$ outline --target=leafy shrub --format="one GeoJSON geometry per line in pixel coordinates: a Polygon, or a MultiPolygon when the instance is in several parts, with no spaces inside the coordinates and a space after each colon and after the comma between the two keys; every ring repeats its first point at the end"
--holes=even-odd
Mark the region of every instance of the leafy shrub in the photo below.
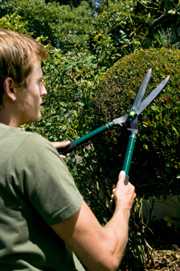
{"type": "Polygon", "coordinates": [[[155,0],[135,0],[134,3],[133,11],[132,15],[132,19],[134,23],[134,29],[135,33],[134,36],[136,40],[138,40],[143,48],[156,47],[154,48],[167,47],[180,48],[179,39],[179,35],[180,19],[179,21],[180,15],[180,6],[178,0],[170,1],[172,0],[161,0],[163,1],[155,0]]]}
{"type": "Polygon", "coordinates": [[[132,17],[133,5],[133,1],[129,0],[124,2],[114,3],[110,1],[108,8],[104,9],[97,17],[92,16],[92,11],[87,1],[82,1],[78,7],[72,8],[68,5],[61,5],[56,2],[49,2],[47,3],[43,0],[33,0],[29,2],[28,0],[8,0],[6,6],[3,10],[3,14],[8,14],[15,13],[23,18],[27,25],[27,31],[33,34],[34,37],[44,36],[46,43],[50,43],[55,47],[61,49],[63,53],[67,53],[69,51],[80,51],[87,50],[96,57],[99,68],[103,67],[104,68],[109,67],[121,56],[130,52],[139,45],[138,41],[133,39],[134,33],[132,17]]]}
{"type": "MultiPolygon", "coordinates": [[[[141,50],[127,56],[118,61],[112,68],[110,68],[102,78],[94,101],[96,105],[95,115],[97,116],[95,122],[99,125],[114,118],[124,114],[132,103],[141,82],[148,68],[152,67],[153,74],[148,92],[152,90],[159,82],[169,74],[170,76],[170,81],[164,91],[146,110],[143,114],[141,121],[139,121],[139,134],[136,147],[131,171],[131,175],[136,182],[137,189],[146,195],[155,193],[158,194],[164,193],[177,192],[178,182],[178,170],[180,166],[180,161],[178,155],[180,123],[180,83],[179,72],[180,50],[163,49],[157,49],[141,50]]],[[[97,142],[95,147],[98,152],[99,160],[101,161],[105,176],[111,178],[110,170],[117,173],[122,164],[125,148],[127,141],[127,133],[122,128],[108,133],[97,142]]]]}
{"type": "MultiPolygon", "coordinates": [[[[147,194],[172,192],[178,192],[178,179],[176,179],[179,165],[178,157],[179,123],[179,75],[178,64],[180,59],[178,50],[142,50],[121,59],[102,77],[101,72],[108,67],[121,56],[140,46],[141,42],[140,38],[133,40],[135,27],[131,17],[128,1],[112,2],[108,11],[104,10],[95,18],[90,15],[87,3],[83,2],[77,9],[71,9],[67,6],[59,6],[53,3],[45,5],[44,1],[39,0],[27,2],[27,0],[15,1],[9,0],[5,10],[12,14],[2,17],[0,21],[1,26],[24,32],[33,32],[34,37],[44,40],[62,49],[57,49],[48,45],[50,52],[49,58],[43,67],[48,91],[43,119],[39,123],[27,128],[38,131],[51,140],[73,139],[127,111],[135,95],[138,87],[148,67],[153,67],[153,79],[149,90],[168,74],[172,75],[171,79],[164,93],[145,112],[139,126],[139,134],[131,172],[131,181],[135,180],[138,192],[147,194]],[[101,82],[96,92],[96,87],[100,77],[101,82]],[[96,108],[92,107],[94,101],[96,108]]],[[[112,185],[116,182],[118,172],[121,167],[127,140],[127,133],[121,127],[98,137],[90,144],[75,151],[67,160],[77,183],[82,193],[95,212],[101,222],[105,222],[112,213],[112,206],[110,200],[112,185]]],[[[133,230],[131,237],[132,243],[139,245],[142,239],[135,235],[133,230]]],[[[138,256],[138,250],[134,253],[138,256]]]]}
{"type": "Polygon", "coordinates": [[[61,5],[55,2],[51,2],[46,4],[44,0],[35,0],[31,1],[25,0],[17,1],[19,0],[9,0],[6,8],[8,12],[15,12],[23,18],[27,22],[28,32],[32,32],[35,37],[42,36],[46,37],[46,42],[51,44],[56,47],[64,51],[68,51],[69,49],[78,50],[82,49],[87,43],[88,33],[90,33],[92,28],[92,17],[87,3],[83,2],[79,7],[72,9],[67,5],[61,5]]]}
{"type": "Polygon", "coordinates": [[[15,13],[10,14],[12,15],[6,15],[0,18],[0,27],[9,29],[20,32],[25,33],[27,33],[27,22],[23,20],[23,18],[17,14],[15,13]]]}
{"type": "Polygon", "coordinates": [[[101,11],[98,16],[94,18],[94,32],[91,33],[90,38],[90,49],[97,57],[98,63],[102,66],[109,67],[122,56],[132,51],[137,45],[134,39],[133,40],[134,34],[133,23],[132,18],[133,4],[132,0],[126,1],[109,1],[108,6],[101,11]]]}
{"type": "Polygon", "coordinates": [[[87,51],[76,53],[71,52],[64,54],[58,49],[51,47],[49,49],[49,59],[44,63],[43,67],[47,90],[48,92],[45,102],[43,119],[39,122],[31,127],[31,129],[35,129],[50,139],[50,140],[73,139],[83,134],[87,128],[92,116],[86,116],[86,122],[84,111],[88,111],[90,107],[92,93],[94,88],[94,75],[96,68],[95,58],[87,51]]]}

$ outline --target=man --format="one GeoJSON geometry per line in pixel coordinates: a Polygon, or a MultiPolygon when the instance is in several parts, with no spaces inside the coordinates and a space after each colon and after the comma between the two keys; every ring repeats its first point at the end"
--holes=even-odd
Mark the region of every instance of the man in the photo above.
{"type": "Polygon", "coordinates": [[[32,39],[26,36],[12,31],[0,29],[0,148],[1,152],[0,159],[0,270],[5,271],[25,270],[32,271],[67,271],[76,270],[72,254],[74,252],[86,270],[94,271],[113,270],[117,269],[122,258],[128,238],[128,223],[131,209],[135,196],[134,187],[129,183],[125,186],[125,172],[120,173],[116,187],[113,192],[116,207],[113,216],[106,225],[101,226],[75,186],[73,179],[64,163],[60,158],[57,151],[51,143],[39,135],[34,133],[26,132],[19,127],[23,124],[39,120],[41,116],[41,107],[44,97],[47,93],[44,85],[41,67],[41,61],[46,58],[47,53],[43,47],[32,39]]]}

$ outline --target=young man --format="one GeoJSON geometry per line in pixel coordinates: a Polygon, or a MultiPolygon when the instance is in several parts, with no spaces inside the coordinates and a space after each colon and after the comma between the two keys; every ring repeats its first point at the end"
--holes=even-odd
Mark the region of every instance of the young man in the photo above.
{"type": "MultiPolygon", "coordinates": [[[[128,223],[131,209],[135,196],[134,187],[129,183],[125,185],[125,172],[120,173],[116,187],[113,192],[116,207],[111,219],[105,226],[101,226],[75,186],[73,179],[64,163],[60,158],[56,150],[49,141],[37,134],[23,131],[19,127],[23,124],[41,119],[41,105],[44,97],[47,93],[44,85],[41,67],[41,61],[46,58],[46,52],[42,46],[32,39],[26,36],[12,31],[0,29],[0,148],[1,152],[0,159],[0,270],[5,271],[25,270],[32,271],[67,271],[76,270],[72,255],[73,251],[81,262],[86,270],[95,271],[116,270],[120,263],[128,238],[128,223]]],[[[82,270],[82,266],[77,269],[82,270]]]]}

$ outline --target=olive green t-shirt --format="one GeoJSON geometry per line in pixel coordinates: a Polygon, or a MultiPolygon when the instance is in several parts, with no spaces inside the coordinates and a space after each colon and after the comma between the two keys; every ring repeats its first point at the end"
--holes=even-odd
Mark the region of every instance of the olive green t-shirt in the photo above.
{"type": "Polygon", "coordinates": [[[58,154],[49,141],[37,134],[23,131],[18,128],[12,128],[0,123],[0,270],[5,271],[68,271],[75,270],[72,254],[66,247],[64,242],[56,235],[49,225],[59,223],[70,217],[78,211],[82,202],[82,198],[74,183],[73,179],[64,162],[60,159],[58,154]]]}

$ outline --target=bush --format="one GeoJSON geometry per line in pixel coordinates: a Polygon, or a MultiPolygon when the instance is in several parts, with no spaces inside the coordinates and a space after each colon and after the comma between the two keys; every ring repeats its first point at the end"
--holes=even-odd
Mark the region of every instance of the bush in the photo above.
{"type": "Polygon", "coordinates": [[[44,36],[46,44],[50,43],[55,47],[61,49],[64,54],[70,51],[75,51],[77,52],[87,50],[96,57],[99,68],[103,67],[104,69],[111,66],[119,57],[130,52],[140,44],[133,39],[134,35],[133,23],[132,18],[133,4],[132,0],[120,3],[114,3],[110,1],[108,8],[104,9],[99,15],[95,17],[92,15],[92,11],[87,1],[82,1],[78,7],[72,8],[68,5],[61,5],[56,2],[49,2],[47,3],[43,0],[33,0],[29,2],[28,0],[8,0],[2,11],[3,15],[8,14],[15,13],[26,21],[27,27],[27,31],[31,33],[35,37],[44,36]]]}
{"type": "Polygon", "coordinates": [[[180,23],[180,6],[178,0],[160,0],[162,1],[156,0],[135,0],[134,3],[134,8],[132,18],[134,25],[135,32],[134,37],[140,42],[142,47],[145,48],[155,47],[156,48],[167,47],[171,48],[171,47],[180,49],[179,36],[179,31],[178,31],[180,23]]]}
{"type": "MultiPolygon", "coordinates": [[[[136,180],[137,193],[150,194],[159,193],[178,192],[178,181],[177,177],[179,164],[178,158],[179,130],[179,87],[180,83],[178,66],[180,55],[178,50],[165,50],[167,49],[138,51],[119,60],[105,75],[100,77],[100,84],[96,92],[96,88],[101,72],[109,66],[120,56],[132,50],[134,46],[131,33],[131,26],[128,22],[131,18],[124,2],[124,10],[117,15],[118,4],[111,5],[109,12],[103,11],[97,18],[90,17],[85,2],[76,9],[71,9],[67,6],[58,6],[58,4],[50,3],[45,6],[44,1],[37,0],[30,3],[25,0],[15,2],[10,0],[7,10],[12,13],[1,18],[0,22],[1,26],[24,32],[33,32],[34,37],[51,42],[62,49],[57,49],[50,46],[50,55],[43,67],[45,74],[46,83],[49,94],[47,97],[44,118],[39,123],[28,128],[39,132],[51,140],[74,139],[92,129],[126,112],[133,100],[139,85],[148,67],[153,67],[153,79],[150,85],[149,91],[169,73],[172,79],[164,92],[144,113],[139,126],[139,135],[130,174],[132,181],[136,180]],[[105,22],[105,28],[101,29],[105,22]],[[96,107],[92,106],[93,101],[96,107]]],[[[116,181],[118,172],[121,167],[127,140],[127,133],[122,128],[117,128],[98,137],[86,147],[78,149],[67,159],[74,177],[83,195],[95,212],[100,221],[104,223],[112,214],[112,205],[110,201],[112,186],[116,181]]],[[[142,246],[139,230],[137,235],[131,232],[130,248],[133,252],[133,244],[142,246]]],[[[135,257],[142,256],[136,246],[135,257]]]]}
{"type": "MultiPolygon", "coordinates": [[[[180,50],[160,48],[162,49],[157,49],[141,50],[127,56],[118,61],[112,68],[110,68],[102,78],[94,101],[96,105],[95,115],[97,116],[95,122],[98,125],[111,120],[123,114],[129,109],[129,105],[131,105],[136,94],[139,86],[148,68],[152,67],[153,74],[148,92],[152,90],[157,84],[169,74],[170,76],[170,81],[161,95],[147,108],[139,122],[139,133],[130,175],[136,182],[138,193],[149,194],[178,193],[178,170],[180,166],[180,161],[178,155],[180,123],[180,83],[179,72],[180,50]]],[[[109,174],[109,169],[116,174],[121,167],[127,142],[127,133],[122,128],[108,133],[103,137],[96,141],[96,149],[104,171],[104,175],[110,177],[109,184],[111,181],[111,174],[109,174]]]]}
{"type": "Polygon", "coordinates": [[[80,50],[86,46],[87,44],[88,35],[92,30],[93,25],[92,24],[93,17],[92,17],[90,12],[89,5],[84,1],[79,7],[72,9],[67,5],[61,5],[55,2],[51,2],[46,4],[44,0],[35,0],[31,1],[25,0],[17,1],[19,0],[9,0],[7,4],[6,9],[2,12],[8,12],[15,13],[22,17],[27,23],[27,28],[29,32],[33,33],[34,37],[42,36],[46,37],[46,43],[50,43],[54,46],[66,52],[71,49],[76,50],[80,50]]]}
{"type": "Polygon", "coordinates": [[[128,0],[126,1],[108,1],[108,7],[104,7],[97,17],[94,18],[94,32],[91,32],[89,46],[90,44],[90,49],[96,55],[98,63],[102,66],[109,67],[121,57],[130,52],[136,47],[138,42],[134,40],[134,33],[132,17],[133,13],[133,0],[128,0]]]}
{"type": "Polygon", "coordinates": [[[48,93],[45,102],[43,118],[42,120],[33,126],[31,125],[30,129],[37,130],[51,140],[73,139],[84,134],[92,117],[84,114],[84,111],[88,111],[91,106],[91,98],[94,87],[94,75],[96,68],[95,58],[87,51],[76,53],[71,52],[64,54],[58,49],[50,47],[49,56],[43,67],[46,85],[48,93]]]}
{"type": "Polygon", "coordinates": [[[13,30],[14,31],[22,32],[23,33],[27,33],[27,22],[23,20],[23,18],[17,14],[15,13],[10,14],[12,15],[6,15],[0,18],[0,27],[13,30]]]}

